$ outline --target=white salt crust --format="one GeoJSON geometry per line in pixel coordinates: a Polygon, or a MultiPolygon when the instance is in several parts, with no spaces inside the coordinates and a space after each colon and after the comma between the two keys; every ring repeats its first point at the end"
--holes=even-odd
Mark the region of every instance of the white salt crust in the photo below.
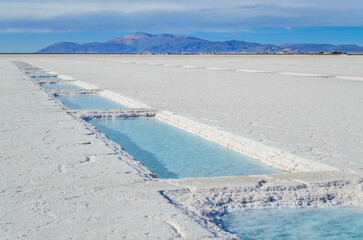
{"type": "MultiPolygon", "coordinates": [[[[165,110],[156,113],[156,118],[183,129],[196,134],[204,138],[218,143],[232,149],[258,159],[266,164],[274,167],[292,172],[332,171],[339,171],[337,168],[329,166],[325,164],[302,158],[284,151],[268,146],[259,143],[225,131],[189,119],[174,113],[165,110]]],[[[98,94],[132,108],[151,108],[147,105],[108,90],[97,91],[87,90],[51,90],[52,93],[65,94],[83,94],[81,93],[98,94]]],[[[95,89],[100,89],[93,85],[89,85],[84,82],[83,85],[95,89]]]]}
{"type": "Polygon", "coordinates": [[[155,111],[150,113],[155,115],[158,119],[162,120],[211,140],[258,158],[272,165],[283,165],[279,167],[297,173],[254,176],[186,179],[168,180],[154,179],[151,172],[125,152],[119,146],[108,139],[104,134],[100,133],[91,125],[83,122],[82,118],[89,116],[105,117],[132,114],[141,115],[153,110],[149,106],[109,91],[98,91],[98,93],[131,107],[145,107],[151,110],[131,109],[127,112],[114,112],[68,111],[77,119],[82,121],[84,125],[100,139],[122,156],[122,160],[125,161],[147,179],[151,177],[156,185],[165,183],[169,185],[168,189],[158,191],[180,210],[209,232],[199,236],[197,231],[193,231],[185,227],[180,219],[170,218],[163,221],[173,226],[180,238],[193,239],[204,239],[208,238],[219,239],[238,239],[238,236],[225,232],[218,223],[219,216],[227,211],[243,209],[297,207],[308,207],[315,206],[319,207],[336,206],[362,207],[363,201],[363,179],[360,175],[341,172],[337,169],[326,165],[300,158],[277,149],[271,148],[249,140],[191,120],[167,111],[155,111]]]}
{"type": "Polygon", "coordinates": [[[318,162],[305,159],[272,147],[267,146],[231,133],[200,123],[194,121],[167,111],[163,111],[156,114],[156,117],[171,124],[201,136],[207,139],[218,143],[232,149],[258,159],[263,162],[271,166],[281,169],[293,172],[329,171],[338,171],[338,169],[318,162]]]}

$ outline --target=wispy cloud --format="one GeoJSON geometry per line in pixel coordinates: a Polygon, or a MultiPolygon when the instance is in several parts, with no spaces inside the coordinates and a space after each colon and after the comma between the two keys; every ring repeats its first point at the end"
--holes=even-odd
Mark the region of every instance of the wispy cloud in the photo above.
{"type": "Polygon", "coordinates": [[[50,29],[43,28],[43,29],[24,28],[0,28],[0,33],[63,33],[72,32],[70,31],[57,31],[50,29]]]}
{"type": "Polygon", "coordinates": [[[27,1],[21,0],[2,0],[0,4],[0,27],[2,33],[22,31],[26,32],[47,31],[140,31],[168,32],[213,31],[219,32],[238,31],[262,27],[277,27],[288,28],[318,26],[363,26],[363,5],[360,0],[348,0],[344,1],[332,0],[312,0],[298,1],[277,0],[273,2],[266,0],[186,0],[182,1],[176,0],[132,0],[106,0],[102,1],[90,0],[67,0],[61,1],[53,0],[31,0],[27,1]]]}
{"type": "Polygon", "coordinates": [[[121,14],[126,14],[149,11],[187,11],[191,9],[190,5],[181,3],[177,1],[172,1],[168,2],[164,1],[112,1],[84,1],[80,0],[70,1],[47,1],[36,0],[32,1],[4,1],[0,2],[0,19],[6,20],[7,19],[45,19],[62,16],[91,14],[99,12],[112,11],[110,12],[121,14]]]}

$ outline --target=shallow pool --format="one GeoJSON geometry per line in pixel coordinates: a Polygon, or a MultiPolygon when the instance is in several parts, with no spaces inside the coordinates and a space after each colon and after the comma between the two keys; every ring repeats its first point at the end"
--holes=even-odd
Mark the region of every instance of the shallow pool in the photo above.
{"type": "Polygon", "coordinates": [[[137,160],[143,163],[160,178],[176,178],[199,177],[231,176],[242,175],[265,174],[274,173],[278,171],[261,163],[257,160],[227,148],[221,145],[158,120],[153,118],[140,118],[91,119],[89,122],[115,142],[119,144],[130,154],[137,160]]]}
{"type": "Polygon", "coordinates": [[[62,80],[61,78],[54,76],[32,76],[30,77],[34,80],[40,81],[55,80],[62,80]]]}
{"type": "Polygon", "coordinates": [[[55,97],[59,99],[66,105],[71,109],[112,109],[127,108],[126,106],[105,97],[94,94],[66,94],[64,95],[55,95],[55,97]]]}
{"type": "Polygon", "coordinates": [[[81,89],[83,88],[77,85],[72,84],[58,83],[42,83],[40,84],[43,88],[48,89],[81,89]]]}
{"type": "Polygon", "coordinates": [[[301,240],[305,239],[334,240],[363,239],[363,209],[353,208],[306,208],[302,209],[282,209],[254,210],[238,211],[229,213],[223,217],[222,222],[224,228],[230,232],[236,233],[245,240],[258,240],[262,239],[277,240],[301,240]]]}
{"type": "Polygon", "coordinates": [[[35,75],[33,76],[38,75],[51,75],[49,73],[43,72],[34,72],[28,71],[26,72],[25,73],[25,74],[30,75],[35,75]]]}

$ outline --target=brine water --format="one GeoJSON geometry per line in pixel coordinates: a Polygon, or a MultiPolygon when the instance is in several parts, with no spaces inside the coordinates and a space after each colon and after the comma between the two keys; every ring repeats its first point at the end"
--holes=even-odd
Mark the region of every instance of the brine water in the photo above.
{"type": "Polygon", "coordinates": [[[225,215],[222,220],[222,224],[227,231],[234,233],[240,236],[245,240],[258,240],[262,239],[277,240],[303,240],[308,239],[331,240],[336,240],[363,239],[363,209],[359,208],[301,208],[297,209],[279,209],[257,210],[244,210],[231,212],[225,215]]]}
{"type": "Polygon", "coordinates": [[[55,97],[59,99],[66,105],[71,109],[112,109],[127,108],[126,106],[122,104],[105,97],[95,94],[63,94],[65,95],[59,94],[61,95],[55,95],[55,97]]]}
{"type": "Polygon", "coordinates": [[[278,170],[268,166],[252,158],[214,142],[205,139],[197,135],[178,128],[154,118],[140,117],[131,117],[129,118],[111,118],[101,119],[95,118],[89,120],[97,129],[107,135],[109,139],[119,144],[130,154],[137,160],[141,162],[152,171],[160,178],[185,178],[206,177],[266,174],[278,172],[278,170]]]}
{"type": "Polygon", "coordinates": [[[39,84],[44,88],[47,89],[81,89],[83,88],[79,86],[74,84],[58,83],[43,83],[39,84]]]}

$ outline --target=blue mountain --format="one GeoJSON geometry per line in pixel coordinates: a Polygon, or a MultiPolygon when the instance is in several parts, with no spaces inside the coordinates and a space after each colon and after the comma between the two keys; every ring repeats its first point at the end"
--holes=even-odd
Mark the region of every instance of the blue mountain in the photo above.
{"type": "Polygon", "coordinates": [[[185,52],[190,53],[204,52],[229,53],[235,52],[248,53],[274,53],[283,51],[296,53],[303,52],[328,52],[332,51],[349,52],[363,52],[363,47],[355,45],[341,45],[319,44],[296,44],[288,43],[279,45],[254,43],[234,40],[221,42],[217,42],[186,36],[176,36],[169,34],[152,35],[148,33],[139,32],[120,37],[104,42],[97,42],[80,44],[69,42],[62,42],[51,45],[39,51],[38,53],[137,53],[141,52],[160,53],[181,53],[185,52]]]}

